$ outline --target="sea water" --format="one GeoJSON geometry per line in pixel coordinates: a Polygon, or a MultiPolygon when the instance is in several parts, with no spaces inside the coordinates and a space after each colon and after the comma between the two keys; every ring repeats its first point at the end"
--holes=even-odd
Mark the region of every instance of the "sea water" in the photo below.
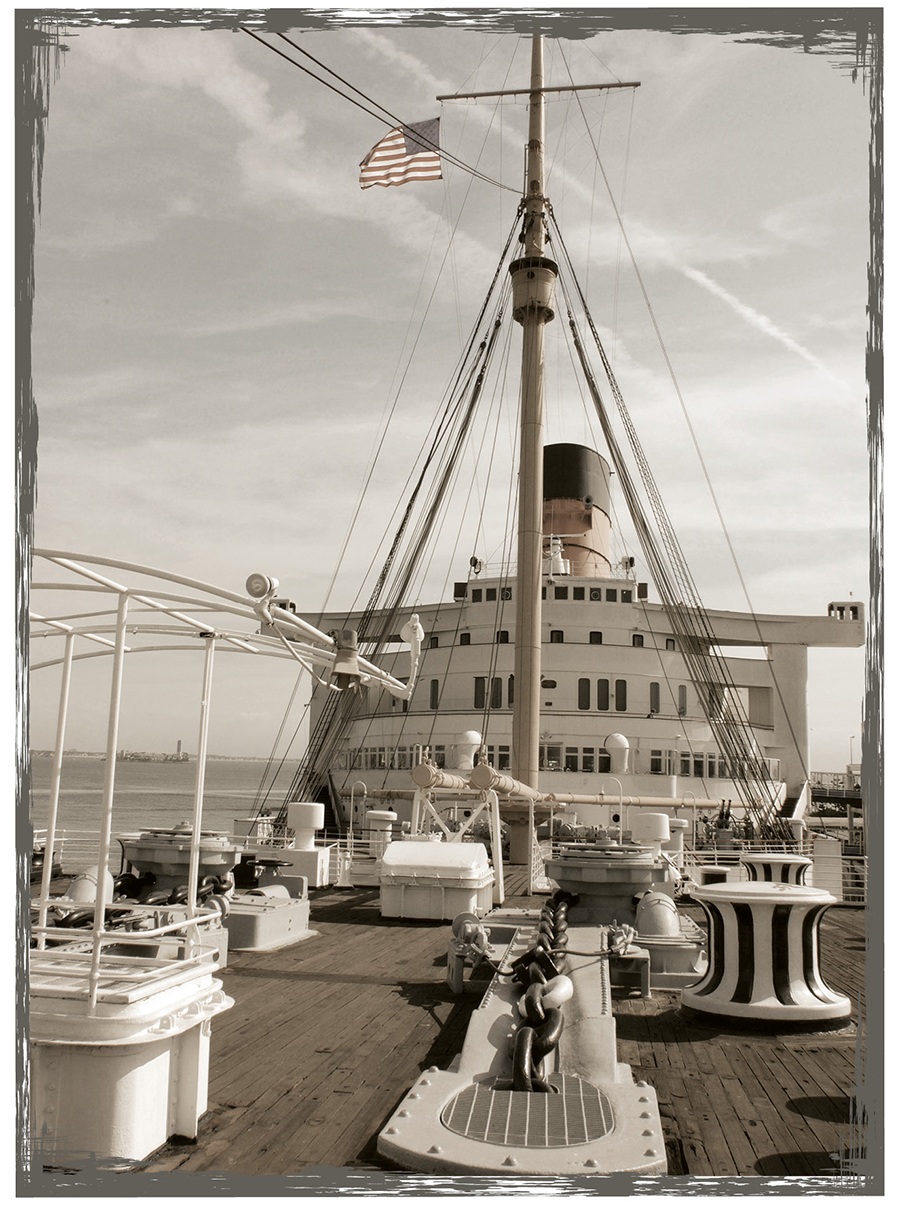
{"type": "MultiPolygon", "coordinates": [[[[115,770],[112,835],[176,826],[183,821],[192,820],[198,767],[195,761],[118,761],[115,770]]],[[[254,817],[261,808],[274,815],[285,799],[297,767],[296,760],[278,765],[263,760],[209,759],[206,766],[201,827],[205,831],[233,833],[236,819],[254,817]]],[[[62,765],[57,824],[57,830],[100,833],[106,760],[97,757],[65,756],[62,765]]],[[[31,822],[34,829],[46,828],[52,776],[52,757],[33,756],[31,760],[31,822]]]]}

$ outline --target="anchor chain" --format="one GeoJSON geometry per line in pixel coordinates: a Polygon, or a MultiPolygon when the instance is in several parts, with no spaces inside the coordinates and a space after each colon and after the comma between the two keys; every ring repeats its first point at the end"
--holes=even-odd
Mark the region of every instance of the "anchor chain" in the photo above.
{"type": "Polygon", "coordinates": [[[519,1011],[524,1020],[514,1035],[513,1054],[513,1091],[549,1093],[555,1091],[546,1079],[544,1060],[557,1047],[564,1025],[561,1007],[571,996],[573,991],[571,980],[561,972],[552,955],[564,955],[568,945],[568,909],[579,897],[558,890],[545,904],[541,912],[536,946],[514,964],[513,977],[525,990],[518,1003],[519,1011]]]}

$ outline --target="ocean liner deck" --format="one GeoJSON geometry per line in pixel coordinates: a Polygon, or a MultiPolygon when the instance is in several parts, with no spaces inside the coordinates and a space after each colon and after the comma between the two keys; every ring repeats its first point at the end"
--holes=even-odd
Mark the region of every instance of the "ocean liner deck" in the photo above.
{"type": "MultiPolygon", "coordinates": [[[[215,1023],[212,1040],[208,1114],[195,1145],[169,1146],[138,1168],[144,1173],[193,1172],[284,1176],[322,1165],[366,1171],[386,1167],[376,1154],[376,1135],[419,1073],[431,1066],[446,1067],[460,1048],[476,994],[453,995],[444,980],[448,925],[381,918],[376,887],[350,890],[323,889],[313,894],[311,922],[317,937],[270,954],[233,953],[224,972],[225,987],[236,1006],[215,1023]]],[[[853,1021],[842,1029],[811,1033],[740,1032],[690,1021],[680,1009],[679,993],[658,991],[648,1000],[617,988],[615,1002],[620,1059],[657,1089],[670,1177],[822,1177],[852,1181],[863,1135],[855,1119],[855,1095],[862,1055],[866,910],[839,907],[826,913],[821,932],[821,970],[830,987],[852,997],[853,1021]]],[[[523,896],[523,868],[511,868],[509,906],[533,906],[541,900],[523,896]]]]}

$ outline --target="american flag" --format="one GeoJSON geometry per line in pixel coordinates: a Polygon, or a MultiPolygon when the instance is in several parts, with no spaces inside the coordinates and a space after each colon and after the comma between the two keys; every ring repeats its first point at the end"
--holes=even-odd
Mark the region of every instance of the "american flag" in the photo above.
{"type": "Polygon", "coordinates": [[[439,124],[440,118],[395,128],[370,151],[360,166],[360,187],[400,185],[409,181],[438,180],[442,178],[440,159],[438,148],[439,124]]]}

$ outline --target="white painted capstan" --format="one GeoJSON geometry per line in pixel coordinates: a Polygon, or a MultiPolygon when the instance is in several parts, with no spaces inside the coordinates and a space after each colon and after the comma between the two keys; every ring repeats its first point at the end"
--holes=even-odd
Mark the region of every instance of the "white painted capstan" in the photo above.
{"type": "MultiPolygon", "coordinates": [[[[137,835],[123,835],[119,837],[125,859],[136,871],[154,875],[156,888],[172,889],[187,882],[190,868],[193,827],[188,820],[169,828],[150,829],[137,835]]],[[[239,847],[224,834],[213,832],[200,832],[198,846],[198,877],[228,875],[239,860],[239,847]]]]}
{"type": "Polygon", "coordinates": [[[853,1009],[849,999],[828,989],[819,971],[819,924],[824,913],[837,899],[822,889],[772,882],[721,883],[697,888],[692,893],[707,914],[709,933],[709,967],[703,979],[681,992],[683,1007],[711,1017],[784,1023],[839,1022],[849,1017],[853,1009]]]}

